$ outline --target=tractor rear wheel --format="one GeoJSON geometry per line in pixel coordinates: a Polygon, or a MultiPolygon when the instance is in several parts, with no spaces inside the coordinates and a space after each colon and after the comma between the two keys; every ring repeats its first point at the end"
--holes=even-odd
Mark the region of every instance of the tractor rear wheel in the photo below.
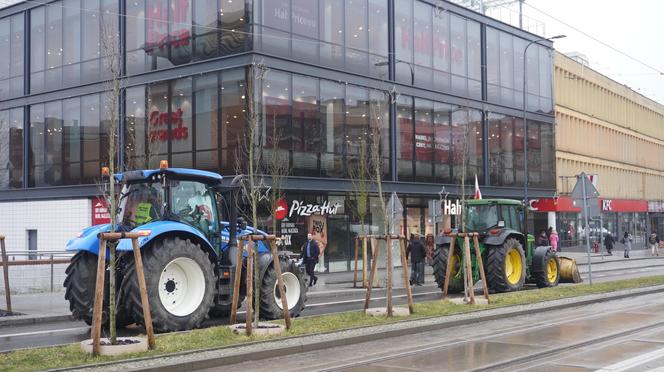
{"type": "MultiPolygon", "coordinates": [[[[192,243],[189,239],[185,240],[175,237],[158,241],[142,251],[143,258],[145,279],[151,311],[153,326],[156,332],[165,332],[187,330],[199,327],[206,318],[213,303],[215,287],[215,277],[212,264],[206,253],[196,244],[192,243]]],[[[143,312],[135,266],[133,263],[128,267],[122,287],[122,293],[124,301],[137,323],[144,324],[143,312]]]]}
{"type": "Polygon", "coordinates": [[[534,273],[534,280],[538,288],[553,287],[557,286],[559,282],[560,278],[560,272],[559,263],[555,255],[552,251],[548,251],[543,261],[544,265],[543,271],[534,273]]]}
{"type": "Polygon", "coordinates": [[[516,238],[510,238],[506,240],[502,246],[487,246],[487,260],[486,264],[487,278],[489,289],[494,292],[507,292],[520,290],[524,285],[526,273],[525,256],[521,243],[516,238]]]}
{"type": "MultiPolygon", "coordinates": [[[[437,247],[437,248],[434,252],[432,263],[433,270],[435,279],[438,285],[441,289],[444,287],[445,277],[447,268],[450,245],[449,244],[445,244],[437,247]]],[[[461,270],[461,250],[456,246],[452,257],[451,270],[448,288],[448,293],[458,293],[462,292],[464,288],[463,279],[463,274],[461,270]]]]}
{"type": "MultiPolygon", "coordinates": [[[[291,317],[298,317],[301,313],[305,306],[306,296],[306,286],[300,270],[297,266],[294,261],[286,259],[280,259],[282,274],[282,280],[284,284],[289,311],[291,317]]],[[[283,308],[280,295],[277,286],[277,275],[273,262],[267,269],[262,279],[260,293],[260,314],[261,318],[271,320],[283,318],[283,308]]]]}
{"type": "MultiPolygon", "coordinates": [[[[72,257],[71,262],[65,271],[66,277],[63,285],[66,289],[64,298],[70,302],[70,310],[74,319],[83,320],[87,325],[92,325],[95,290],[98,260],[98,256],[92,253],[85,251],[80,251],[72,257]]],[[[104,294],[104,302],[102,308],[102,325],[107,325],[109,318],[108,310],[109,292],[109,272],[106,270],[104,294]]],[[[116,306],[116,327],[123,327],[133,322],[122,306],[116,306]]]]}

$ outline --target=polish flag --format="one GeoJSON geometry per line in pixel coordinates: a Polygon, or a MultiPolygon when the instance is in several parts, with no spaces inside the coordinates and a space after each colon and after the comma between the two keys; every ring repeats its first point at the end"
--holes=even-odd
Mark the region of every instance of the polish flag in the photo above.
{"type": "Polygon", "coordinates": [[[479,187],[477,175],[475,173],[475,191],[474,198],[477,199],[482,199],[482,195],[479,187]]]}

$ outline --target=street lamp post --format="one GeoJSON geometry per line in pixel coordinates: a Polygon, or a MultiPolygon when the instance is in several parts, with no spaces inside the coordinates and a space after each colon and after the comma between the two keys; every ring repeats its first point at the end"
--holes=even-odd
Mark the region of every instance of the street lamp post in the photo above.
{"type": "MultiPolygon", "coordinates": [[[[567,35],[557,35],[552,37],[536,39],[528,43],[525,48],[523,54],[524,67],[523,84],[523,112],[524,144],[524,210],[527,210],[528,206],[528,129],[526,111],[527,113],[527,92],[526,90],[527,86],[526,82],[527,76],[527,63],[526,56],[528,48],[533,44],[543,41],[551,41],[557,39],[565,38],[567,35]]],[[[524,217],[524,228],[526,227],[527,221],[524,217]]]]}

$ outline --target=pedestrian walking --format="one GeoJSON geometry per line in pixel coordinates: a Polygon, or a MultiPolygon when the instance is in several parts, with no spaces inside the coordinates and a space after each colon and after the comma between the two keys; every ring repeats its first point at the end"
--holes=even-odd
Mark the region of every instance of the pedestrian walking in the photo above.
{"type": "Polygon", "coordinates": [[[309,287],[310,287],[316,284],[318,278],[315,274],[315,266],[319,261],[320,249],[317,241],[313,239],[313,235],[309,232],[307,235],[307,241],[303,244],[300,258],[304,261],[306,272],[310,279],[309,282],[309,287]]]}
{"type": "Polygon", "coordinates": [[[557,253],[558,249],[559,236],[556,230],[554,229],[552,229],[550,233],[549,241],[553,251],[557,253]]]}
{"type": "Polygon", "coordinates": [[[660,240],[656,232],[654,230],[650,235],[649,239],[649,243],[651,250],[651,256],[659,256],[659,248],[660,240]]]}
{"type": "Polygon", "coordinates": [[[615,242],[613,237],[611,234],[611,232],[608,232],[604,239],[604,244],[608,255],[612,255],[612,251],[614,247],[615,242]]]}
{"type": "Polygon", "coordinates": [[[537,246],[548,246],[549,244],[549,239],[548,239],[546,234],[546,230],[542,230],[540,234],[537,239],[537,246]]]}
{"type": "Polygon", "coordinates": [[[630,233],[626,231],[621,241],[625,246],[624,254],[624,258],[630,258],[629,255],[630,252],[632,247],[633,238],[631,234],[632,233],[630,233]]]}
{"type": "Polygon", "coordinates": [[[411,259],[411,276],[410,281],[411,285],[416,285],[421,286],[424,282],[424,266],[426,254],[425,248],[418,234],[411,234],[412,237],[406,249],[406,257],[411,259]]]}

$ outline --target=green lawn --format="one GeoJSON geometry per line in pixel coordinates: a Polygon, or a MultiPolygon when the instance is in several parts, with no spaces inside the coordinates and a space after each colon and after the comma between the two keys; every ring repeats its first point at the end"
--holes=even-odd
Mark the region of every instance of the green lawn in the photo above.
{"type": "Polygon", "coordinates": [[[226,327],[221,326],[180,333],[158,335],[156,350],[122,357],[93,357],[81,352],[79,344],[16,351],[0,353],[0,371],[29,371],[77,366],[85,364],[92,364],[115,360],[158,355],[183,351],[213,348],[268,339],[335,331],[352,328],[364,327],[426,317],[435,317],[481,310],[483,309],[535,303],[545,301],[620,290],[664,284],[664,275],[651,277],[601,283],[590,286],[586,284],[578,285],[568,285],[551,288],[491,295],[491,305],[478,305],[474,306],[454,304],[448,301],[429,301],[415,304],[415,314],[407,317],[391,318],[367,316],[361,311],[357,311],[293,319],[293,330],[282,336],[262,337],[248,337],[234,334],[226,327]]]}

